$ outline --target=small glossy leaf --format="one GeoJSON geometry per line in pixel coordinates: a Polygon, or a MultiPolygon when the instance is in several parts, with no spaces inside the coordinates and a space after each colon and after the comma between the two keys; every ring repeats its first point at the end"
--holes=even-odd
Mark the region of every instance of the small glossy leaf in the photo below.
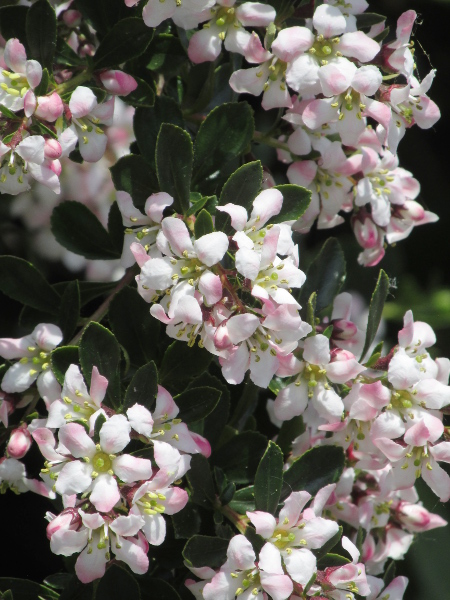
{"type": "Polygon", "coordinates": [[[158,373],[154,362],[150,362],[137,370],[130,383],[125,394],[125,399],[123,407],[123,413],[132,406],[137,403],[152,411],[154,408],[155,399],[158,391],[158,373]]]}
{"type": "Polygon", "coordinates": [[[74,280],[67,285],[62,295],[61,300],[59,319],[59,324],[63,333],[64,337],[63,339],[64,343],[68,343],[75,333],[80,312],[80,294],[78,281],[74,280]]]}
{"type": "Polygon", "coordinates": [[[149,305],[141,297],[135,289],[127,286],[115,295],[109,309],[109,321],[113,332],[119,342],[126,350],[133,365],[140,366],[158,358],[158,343],[160,328],[160,322],[149,314],[149,305]]]}
{"type": "Polygon", "coordinates": [[[188,539],[197,534],[200,530],[201,524],[201,520],[198,509],[190,501],[180,512],[172,515],[172,522],[174,530],[175,539],[188,539]]]}
{"type": "Polygon", "coordinates": [[[138,108],[135,113],[133,121],[133,126],[136,139],[140,152],[145,159],[151,166],[156,170],[155,155],[156,142],[162,123],[169,123],[183,128],[183,117],[178,104],[172,98],[165,96],[156,96],[153,108],[138,108]]]}
{"type": "Polygon", "coordinates": [[[120,376],[119,372],[120,352],[120,348],[118,343],[113,334],[107,329],[98,323],[92,322],[86,328],[80,340],[79,349],[80,362],[86,383],[90,386],[92,371],[92,367],[97,366],[98,370],[108,381],[108,385],[105,398],[105,402],[113,408],[117,409],[120,405],[120,376]]]}
{"type": "Polygon", "coordinates": [[[346,267],[344,255],[339,242],[334,238],[329,238],[323,246],[320,252],[308,268],[306,281],[302,287],[299,294],[299,303],[304,307],[313,292],[317,292],[317,301],[316,310],[318,312],[332,304],[333,300],[339,292],[345,280],[346,274],[346,267]]]}
{"type": "Polygon", "coordinates": [[[156,147],[156,166],[158,179],[161,190],[166,192],[174,198],[173,208],[178,212],[185,213],[189,208],[189,202],[190,186],[192,174],[193,154],[193,148],[191,139],[188,133],[179,127],[171,124],[162,124],[157,140],[156,147]]]}
{"type": "Polygon", "coordinates": [[[387,17],[376,13],[371,13],[367,12],[367,13],[356,14],[356,25],[358,29],[370,28],[372,26],[386,21],[387,17]]]}
{"type": "Polygon", "coordinates": [[[229,505],[231,509],[240,514],[246,514],[247,511],[255,511],[255,497],[254,486],[252,485],[241,489],[236,491],[229,505]]]}
{"type": "Polygon", "coordinates": [[[376,335],[381,319],[384,306],[390,287],[389,278],[385,272],[381,268],[376,285],[371,299],[364,346],[360,360],[362,360],[369,349],[376,335]]]}
{"type": "Polygon", "coordinates": [[[226,384],[222,381],[206,372],[205,372],[192,382],[193,387],[204,385],[215,388],[221,392],[221,396],[218,403],[214,409],[203,421],[203,434],[210,442],[212,449],[216,448],[220,439],[221,434],[228,420],[230,403],[230,392],[226,384]]]}
{"type": "Polygon", "coordinates": [[[195,388],[193,387],[174,397],[175,402],[180,410],[176,418],[180,418],[183,422],[188,423],[197,421],[203,419],[213,411],[219,402],[221,394],[219,390],[209,387],[201,387],[195,388]]]}
{"type": "Polygon", "coordinates": [[[30,51],[28,57],[37,60],[42,66],[52,72],[53,70],[53,59],[56,47],[56,34],[57,24],[55,11],[47,0],[39,0],[30,7],[27,15],[26,26],[27,39],[30,51]]]}
{"type": "MultiPolygon", "coordinates": [[[[3,115],[9,119],[11,119],[14,121],[20,121],[20,118],[14,113],[5,106],[4,106],[0,104],[0,111],[3,115]]],[[[10,136],[5,136],[2,141],[5,143],[4,140],[10,136]]],[[[1,16],[1,12],[0,10],[0,14],[1,16]]]]}
{"type": "MultiPolygon", "coordinates": [[[[34,90],[35,96],[39,97],[47,94],[49,83],[49,72],[47,68],[43,68],[42,77],[41,81],[38,86],[34,90]]],[[[52,137],[58,139],[54,132],[47,127],[42,124],[44,123],[37,123],[42,133],[46,133],[51,132],[52,137]],[[48,129],[48,132],[44,131],[48,129]]]]}
{"type": "Polygon", "coordinates": [[[190,470],[186,474],[187,479],[192,492],[191,497],[191,501],[201,506],[211,509],[216,499],[215,488],[208,461],[202,454],[197,454],[192,457],[190,470]]]}
{"type": "MultiPolygon", "coordinates": [[[[229,203],[239,205],[244,207],[250,216],[253,201],[259,193],[262,185],[263,169],[260,161],[255,161],[242,166],[231,175],[223,187],[220,197],[219,205],[223,206],[229,203]]],[[[235,233],[231,225],[231,218],[226,212],[217,211],[215,223],[217,231],[223,231],[229,235],[235,233]]]]}
{"type": "Polygon", "coordinates": [[[84,62],[84,60],[78,56],[78,55],[62,38],[58,37],[56,44],[56,63],[63,64],[69,66],[78,66],[84,62]]]}
{"type": "Polygon", "coordinates": [[[29,8],[26,6],[6,6],[0,9],[0,30],[2,35],[5,40],[12,38],[18,38],[25,47],[26,51],[29,52],[29,49],[27,41],[26,28],[26,21],[29,8]]]}
{"type": "Polygon", "coordinates": [[[278,504],[281,492],[283,481],[283,467],[284,463],[282,451],[274,442],[269,441],[268,447],[261,460],[256,472],[254,485],[255,503],[256,510],[262,511],[275,514],[278,504]]]}
{"type": "Polygon", "coordinates": [[[196,346],[189,348],[185,342],[175,341],[168,348],[165,353],[159,372],[161,385],[169,390],[173,394],[179,393],[185,389],[188,382],[206,370],[212,359],[212,355],[203,348],[196,346]]]}
{"type": "Polygon", "coordinates": [[[279,214],[272,217],[270,222],[275,224],[298,219],[304,214],[311,201],[311,191],[297,185],[291,184],[277,185],[273,189],[277,189],[283,194],[283,202],[281,210],[279,214]]]}
{"type": "Polygon", "coordinates": [[[229,544],[229,540],[219,538],[200,535],[195,535],[188,541],[183,550],[183,557],[195,567],[208,566],[212,568],[219,568],[226,561],[226,552],[229,544]]]}
{"type": "Polygon", "coordinates": [[[97,32],[103,35],[107,34],[115,24],[125,18],[130,17],[130,13],[136,16],[135,11],[126,6],[123,0],[94,0],[77,0],[77,7],[83,15],[83,17],[91,22],[97,32]]]}
{"type": "Polygon", "coordinates": [[[47,312],[54,314],[58,314],[61,299],[59,295],[50,285],[36,268],[30,263],[20,258],[12,256],[0,256],[0,290],[5,294],[15,300],[40,311],[47,312]]]}
{"type": "Polygon", "coordinates": [[[257,469],[261,458],[267,446],[267,440],[265,436],[257,432],[247,431],[233,437],[213,453],[211,457],[211,463],[221,468],[225,473],[229,480],[233,481],[237,484],[245,484],[253,481],[257,469]]]}
{"type": "Polygon", "coordinates": [[[277,437],[277,444],[281,449],[286,456],[291,452],[293,440],[303,433],[305,429],[302,416],[301,415],[292,418],[292,419],[283,422],[277,437]]]}
{"type": "Polygon", "coordinates": [[[117,253],[122,254],[123,249],[125,232],[123,224],[122,216],[117,202],[114,202],[111,206],[109,211],[108,218],[108,222],[107,227],[111,242],[117,253]]]}
{"type": "Polygon", "coordinates": [[[33,581],[22,579],[6,577],[0,577],[0,592],[11,591],[15,600],[35,600],[40,597],[44,600],[56,600],[59,598],[59,594],[50,588],[46,586],[37,583],[33,581]]]}
{"type": "Polygon", "coordinates": [[[344,467],[345,461],[344,453],[341,447],[334,446],[323,446],[310,449],[294,461],[289,469],[284,472],[284,481],[280,500],[284,500],[289,496],[291,492],[304,490],[314,495],[322,488],[327,485],[333,483],[337,483],[342,473],[344,467]]]}
{"type": "Polygon", "coordinates": [[[136,89],[125,96],[121,96],[121,98],[125,103],[130,105],[136,107],[148,108],[153,106],[155,102],[155,93],[153,88],[144,80],[138,77],[134,76],[135,81],[138,84],[136,89]]]}
{"type": "Polygon", "coordinates": [[[119,159],[110,169],[114,185],[116,189],[128,192],[131,196],[136,207],[142,210],[148,197],[152,194],[159,191],[159,185],[155,174],[149,168],[147,162],[142,156],[130,154],[119,159]]]}
{"type": "Polygon", "coordinates": [[[351,562],[348,558],[339,555],[337,554],[329,553],[324,556],[318,561],[318,568],[321,570],[325,570],[326,568],[343,566],[351,562]]]}
{"type": "Polygon", "coordinates": [[[94,430],[94,435],[93,439],[96,444],[100,442],[100,431],[103,425],[106,421],[106,417],[103,413],[99,413],[95,421],[94,430]]]}
{"type": "Polygon", "coordinates": [[[240,156],[248,147],[252,139],[254,128],[253,111],[246,102],[223,104],[212,110],[200,126],[195,143],[194,172],[194,181],[200,181],[215,172],[222,169],[229,161],[240,156]]]}
{"type": "Polygon", "coordinates": [[[321,559],[323,557],[329,552],[338,544],[341,539],[343,532],[343,527],[340,525],[338,531],[319,548],[313,551],[317,559],[321,559]]]}
{"type": "Polygon", "coordinates": [[[114,67],[139,56],[145,51],[152,39],[153,35],[153,30],[147,27],[140,18],[130,17],[120,21],[113,26],[104,37],[96,51],[93,60],[95,69],[102,69],[114,67]]]}
{"type": "Polygon", "coordinates": [[[197,239],[201,237],[214,231],[214,226],[212,218],[208,211],[202,209],[199,213],[194,224],[195,239],[197,239]]]}
{"type": "Polygon", "coordinates": [[[107,570],[105,574],[99,581],[95,596],[95,600],[110,600],[113,598],[129,598],[135,600],[140,600],[141,596],[139,586],[135,578],[126,570],[116,565],[112,565],[107,570]]]}
{"type": "Polygon", "coordinates": [[[57,240],[62,246],[75,253],[83,256],[89,259],[110,260],[120,258],[121,252],[116,249],[108,233],[103,227],[95,215],[84,205],[76,201],[65,201],[58,205],[53,211],[51,219],[52,232],[57,240]]]}
{"type": "Polygon", "coordinates": [[[259,554],[266,541],[261,535],[257,534],[255,529],[250,523],[245,530],[245,536],[251,543],[256,555],[258,561],[259,558],[259,554]]]}
{"type": "Polygon", "coordinates": [[[51,367],[54,374],[60,385],[63,385],[66,372],[71,364],[78,364],[79,359],[78,348],[77,346],[62,346],[52,351],[51,356],[51,367]]]}
{"type": "Polygon", "coordinates": [[[73,579],[73,575],[66,573],[56,573],[45,578],[44,584],[54,589],[63,589],[69,585],[73,579]]]}

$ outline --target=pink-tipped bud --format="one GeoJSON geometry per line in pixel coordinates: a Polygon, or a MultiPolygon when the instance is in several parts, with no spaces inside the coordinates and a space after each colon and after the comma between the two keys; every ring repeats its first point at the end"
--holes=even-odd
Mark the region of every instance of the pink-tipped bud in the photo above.
{"type": "Polygon", "coordinates": [[[399,508],[398,513],[399,519],[408,530],[412,532],[418,532],[427,531],[439,527],[445,526],[448,523],[438,515],[431,513],[422,506],[416,504],[402,503],[399,508]]]}
{"type": "Polygon", "coordinates": [[[18,428],[12,431],[7,447],[7,452],[11,458],[20,459],[24,457],[27,453],[32,444],[31,436],[28,431],[26,425],[18,428]]]}
{"type": "Polygon", "coordinates": [[[43,96],[38,98],[38,104],[35,115],[47,121],[52,122],[56,121],[63,113],[64,109],[63,103],[59,95],[55,92],[48,96],[43,96]]]}
{"type": "Polygon", "coordinates": [[[232,345],[231,341],[229,337],[227,327],[221,324],[217,329],[214,338],[214,343],[215,347],[219,350],[224,350],[228,348],[232,345]]]}
{"type": "Polygon", "coordinates": [[[59,159],[62,153],[62,148],[60,144],[57,140],[50,139],[45,140],[44,153],[45,158],[52,160],[59,159]]]}
{"type": "Polygon", "coordinates": [[[362,223],[359,219],[355,219],[353,223],[353,228],[355,236],[360,246],[367,249],[373,248],[379,245],[380,241],[380,237],[379,233],[378,228],[374,222],[369,218],[365,218],[362,223]]]}
{"type": "Polygon", "coordinates": [[[331,350],[331,362],[343,361],[347,361],[355,359],[355,355],[351,352],[347,350],[339,348],[335,348],[331,350]]]}
{"type": "Polygon", "coordinates": [[[79,25],[80,25],[82,19],[82,15],[79,11],[70,9],[63,12],[62,17],[63,22],[69,27],[73,28],[78,26],[79,25]]]}
{"type": "Polygon", "coordinates": [[[59,177],[62,171],[62,166],[59,160],[58,159],[54,159],[49,165],[51,170],[52,171],[59,177]]]}
{"type": "Polygon", "coordinates": [[[50,540],[54,533],[61,529],[68,530],[77,530],[80,525],[81,525],[82,521],[77,509],[73,508],[68,508],[63,510],[60,514],[52,519],[46,529],[46,534],[48,539],[50,540]]]}
{"type": "Polygon", "coordinates": [[[100,78],[103,85],[108,92],[114,95],[126,96],[137,88],[137,82],[133,77],[119,70],[108,70],[100,74],[100,78]]]}
{"type": "Polygon", "coordinates": [[[337,319],[332,321],[333,326],[333,330],[332,337],[339,340],[346,340],[350,339],[357,334],[357,327],[353,322],[342,319],[337,319]]]}

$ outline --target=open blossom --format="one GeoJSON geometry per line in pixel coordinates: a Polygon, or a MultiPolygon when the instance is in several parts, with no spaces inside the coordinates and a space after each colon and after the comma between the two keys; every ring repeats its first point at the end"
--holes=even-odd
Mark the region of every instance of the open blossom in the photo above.
{"type": "MultiPolygon", "coordinates": [[[[164,20],[171,18],[177,26],[186,29],[193,29],[201,22],[208,19],[210,13],[207,9],[211,8],[215,4],[215,0],[185,0],[182,2],[175,0],[165,0],[162,2],[159,0],[149,0],[145,5],[142,12],[142,16],[145,24],[149,27],[156,27],[161,24],[164,20]]],[[[131,6],[137,3],[137,0],[126,0],[126,5],[131,6]]]]}
{"type": "Polygon", "coordinates": [[[214,600],[219,597],[224,600],[232,600],[241,594],[243,598],[253,598],[261,600],[266,597],[266,592],[274,600],[286,600],[292,592],[293,586],[291,579],[283,572],[280,555],[270,543],[264,545],[260,552],[258,563],[256,563],[256,556],[250,542],[242,535],[236,535],[231,539],[227,552],[227,560],[220,570],[203,589],[203,599],[208,600],[214,600]]]}
{"type": "Polygon", "coordinates": [[[194,33],[189,42],[188,53],[190,59],[195,63],[215,60],[219,56],[223,42],[226,50],[244,55],[251,36],[243,27],[265,27],[275,20],[276,12],[271,6],[257,2],[245,2],[234,8],[235,0],[217,0],[217,5],[210,9],[212,19],[203,25],[203,29],[194,33]]]}
{"type": "Polygon", "coordinates": [[[25,48],[17,38],[12,38],[7,41],[3,55],[3,59],[10,71],[4,70],[0,71],[0,103],[14,112],[21,110],[24,106],[24,96],[30,88],[33,89],[39,85],[42,77],[42,68],[39,62],[35,60],[27,60],[25,48]]]}
{"type": "Polygon", "coordinates": [[[69,423],[61,427],[59,431],[60,447],[55,449],[55,441],[50,431],[44,428],[38,428],[32,433],[49,465],[42,472],[45,478],[49,472],[51,478],[56,479],[55,491],[60,494],[74,494],[87,492],[91,503],[101,512],[109,512],[121,498],[117,479],[125,483],[148,479],[152,473],[151,461],[145,459],[137,458],[127,454],[117,454],[129,444],[131,426],[124,415],[114,415],[102,425],[100,432],[100,441],[97,445],[88,435],[84,427],[77,423],[69,423]]]}
{"type": "Polygon", "coordinates": [[[48,387],[54,386],[54,379],[50,370],[50,352],[62,342],[63,336],[61,330],[53,324],[38,324],[30,335],[20,338],[0,338],[0,356],[9,360],[20,359],[7,370],[2,380],[1,387],[4,391],[11,393],[16,392],[22,392],[28,389],[36,380],[41,396],[45,396],[48,387]]]}

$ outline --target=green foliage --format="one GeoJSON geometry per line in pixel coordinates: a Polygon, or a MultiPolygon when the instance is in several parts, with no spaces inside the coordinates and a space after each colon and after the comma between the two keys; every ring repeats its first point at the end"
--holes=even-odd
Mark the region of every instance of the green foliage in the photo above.
{"type": "Polygon", "coordinates": [[[63,342],[68,343],[73,336],[76,330],[80,311],[80,293],[78,281],[74,280],[69,283],[62,294],[59,315],[59,324],[64,335],[63,342]]]}
{"type": "Polygon", "coordinates": [[[226,561],[226,552],[229,544],[229,540],[216,537],[212,537],[201,535],[194,535],[186,544],[183,551],[183,557],[194,567],[208,566],[212,568],[219,568],[226,561]]]}
{"type": "Polygon", "coordinates": [[[267,512],[273,514],[276,512],[281,493],[283,481],[283,465],[284,463],[282,451],[274,442],[269,441],[268,447],[261,460],[255,475],[254,492],[256,510],[267,512]]]}
{"type": "Polygon", "coordinates": [[[37,60],[42,66],[52,72],[53,66],[53,62],[56,46],[56,38],[57,24],[55,11],[47,0],[37,0],[30,8],[27,14],[26,21],[26,29],[27,39],[30,51],[28,58],[37,60]]]}
{"type": "Polygon", "coordinates": [[[70,251],[90,259],[110,260],[120,258],[121,255],[108,231],[104,229],[97,217],[84,205],[75,201],[65,201],[58,205],[53,211],[51,220],[52,232],[59,243],[70,251]]]}
{"type": "Polygon", "coordinates": [[[158,388],[158,373],[154,362],[151,362],[139,368],[131,380],[126,391],[124,403],[121,410],[124,412],[136,403],[146,407],[149,411],[153,411],[158,388]]]}
{"type": "Polygon", "coordinates": [[[35,600],[40,597],[44,600],[55,600],[60,596],[55,591],[48,587],[29,580],[5,577],[0,577],[0,592],[10,591],[12,593],[15,600],[35,600]]]}
{"type": "Polygon", "coordinates": [[[221,392],[211,387],[192,387],[173,398],[180,410],[178,417],[185,423],[194,422],[205,418],[214,410],[220,400],[221,392]]]}
{"type": "Polygon", "coordinates": [[[129,17],[118,22],[110,29],[102,40],[97,50],[93,59],[94,69],[100,69],[111,68],[126,61],[137,57],[144,53],[150,42],[153,36],[152,30],[148,28],[140,18],[129,17]]]}
{"type": "Polygon", "coordinates": [[[51,368],[58,382],[63,386],[65,374],[71,364],[78,364],[79,361],[78,346],[61,346],[52,351],[51,356],[51,368]]]}
{"type": "Polygon", "coordinates": [[[124,598],[128,597],[134,600],[140,600],[141,598],[140,588],[135,578],[127,571],[123,568],[116,565],[112,565],[107,570],[104,576],[99,581],[95,596],[95,600],[110,600],[113,598],[124,598]]]}
{"type": "Polygon", "coordinates": [[[234,436],[227,442],[214,451],[211,457],[212,464],[221,468],[229,479],[238,484],[246,484],[253,481],[260,461],[267,445],[267,439],[260,433],[251,431],[247,431],[234,436]]]}
{"type": "Polygon", "coordinates": [[[164,355],[161,366],[159,370],[160,384],[174,394],[182,392],[190,380],[201,374],[208,366],[212,359],[212,355],[204,349],[194,345],[191,349],[184,342],[176,341],[169,346],[164,355]]]}
{"type": "Polygon", "coordinates": [[[361,360],[363,359],[369,348],[375,338],[381,319],[386,298],[390,288],[389,278],[385,272],[381,269],[379,275],[370,303],[365,342],[361,355],[361,360]]]}
{"type": "Polygon", "coordinates": [[[202,454],[192,456],[190,469],[187,474],[187,478],[191,491],[190,499],[194,503],[207,508],[211,508],[216,500],[215,488],[208,461],[202,454]]]}
{"type": "Polygon", "coordinates": [[[174,199],[173,207],[177,212],[184,213],[188,212],[189,206],[190,186],[192,174],[193,156],[193,146],[189,134],[178,126],[163,123],[159,132],[156,144],[156,167],[158,179],[161,190],[166,192],[171,195],[174,199]]]}
{"type": "Polygon", "coordinates": [[[116,189],[129,193],[132,198],[134,205],[142,211],[143,211],[146,200],[153,193],[160,191],[158,182],[156,178],[156,174],[149,170],[147,162],[142,156],[130,154],[119,159],[114,166],[110,169],[114,185],[116,189]]]}
{"type": "Polygon", "coordinates": [[[210,214],[206,209],[202,209],[197,216],[194,226],[194,231],[196,239],[201,237],[214,231],[214,226],[212,218],[210,214]]]}

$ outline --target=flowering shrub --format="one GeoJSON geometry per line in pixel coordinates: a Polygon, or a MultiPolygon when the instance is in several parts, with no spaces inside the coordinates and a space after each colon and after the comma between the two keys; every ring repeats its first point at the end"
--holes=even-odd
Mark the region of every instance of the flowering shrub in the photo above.
{"type": "Polygon", "coordinates": [[[409,128],[431,129],[440,119],[439,108],[428,95],[436,70],[419,80],[411,37],[417,17],[412,9],[399,16],[396,30],[390,33],[385,17],[371,12],[366,0],[242,2],[233,0],[119,0],[25,1],[0,7],[0,192],[9,197],[10,216],[22,221],[31,252],[40,264],[59,261],[59,275],[47,277],[22,254],[0,257],[0,291],[21,307],[20,320],[0,342],[1,492],[36,493],[49,500],[47,535],[52,553],[64,557],[68,572],[48,576],[43,584],[0,577],[1,598],[112,598],[117,592],[130,598],[267,599],[402,600],[408,581],[393,572],[419,533],[447,525],[444,519],[423,507],[414,484],[421,478],[442,503],[450,500],[450,477],[440,463],[450,463],[447,416],[450,403],[450,359],[435,356],[436,336],[431,326],[406,313],[396,340],[382,340],[379,328],[391,281],[381,268],[364,325],[355,313],[352,293],[343,290],[347,267],[340,243],[330,236],[308,266],[302,256],[308,232],[348,224],[360,248],[357,269],[371,268],[381,262],[388,248],[439,217],[419,204],[420,182],[400,164],[397,150],[409,128]],[[270,147],[278,163],[272,173],[259,157],[270,147]],[[39,471],[33,467],[32,454],[39,456],[39,471]]]}

